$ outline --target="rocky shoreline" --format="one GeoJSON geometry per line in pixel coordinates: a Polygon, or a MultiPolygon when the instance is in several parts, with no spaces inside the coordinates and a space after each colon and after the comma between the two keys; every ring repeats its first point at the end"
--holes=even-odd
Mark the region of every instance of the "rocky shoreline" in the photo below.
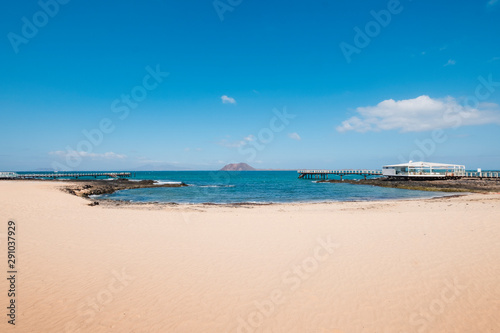
{"type": "Polygon", "coordinates": [[[188,185],[184,183],[174,184],[158,184],[151,180],[131,181],[127,179],[118,179],[114,180],[68,180],[64,182],[71,184],[70,185],[64,186],[62,190],[68,193],[81,197],[88,198],[93,195],[111,194],[117,191],[129,189],[146,188],[173,187],[183,187],[188,185]]]}
{"type": "Polygon", "coordinates": [[[466,178],[451,180],[396,180],[385,178],[379,178],[377,179],[366,179],[352,180],[348,179],[340,180],[322,180],[317,183],[344,183],[360,185],[368,185],[393,188],[427,191],[450,192],[472,192],[477,193],[500,192],[500,179],[478,179],[466,178]]]}
{"type": "MultiPolygon", "coordinates": [[[[413,190],[442,192],[465,193],[500,193],[500,179],[475,179],[467,178],[452,180],[420,180],[416,181],[400,180],[396,180],[384,178],[363,180],[365,179],[324,180],[316,181],[319,183],[342,183],[346,184],[374,186],[413,190]]],[[[189,185],[184,183],[166,184],[159,184],[152,180],[131,181],[127,179],[104,180],[88,179],[75,179],[71,180],[64,180],[61,190],[67,193],[80,197],[92,200],[91,196],[95,195],[110,194],[122,190],[144,188],[173,187],[184,187],[189,185]]],[[[120,200],[98,199],[98,201],[91,201],[89,205],[97,205],[102,204],[115,206],[116,205],[131,204],[128,202],[124,202],[120,200]]],[[[244,203],[240,203],[232,206],[253,206],[256,204],[244,203]]],[[[215,205],[217,204],[205,203],[202,205],[215,205]]],[[[171,205],[175,203],[165,203],[165,205],[171,205]]],[[[56,182],[53,180],[42,180],[47,181],[56,182]]],[[[145,205],[151,203],[142,203],[145,205]]],[[[134,203],[138,205],[141,203],[134,203]]]]}

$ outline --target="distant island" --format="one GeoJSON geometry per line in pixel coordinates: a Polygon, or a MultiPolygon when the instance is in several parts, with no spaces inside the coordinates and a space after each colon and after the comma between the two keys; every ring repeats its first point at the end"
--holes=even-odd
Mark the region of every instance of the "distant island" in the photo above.
{"type": "Polygon", "coordinates": [[[246,163],[235,163],[231,164],[228,164],[219,170],[221,171],[256,171],[258,170],[254,168],[246,163]]]}

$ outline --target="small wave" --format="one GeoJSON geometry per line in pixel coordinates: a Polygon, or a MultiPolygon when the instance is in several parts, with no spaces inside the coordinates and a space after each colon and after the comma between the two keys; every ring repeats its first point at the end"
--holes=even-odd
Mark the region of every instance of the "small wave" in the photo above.
{"type": "Polygon", "coordinates": [[[210,202],[190,203],[191,204],[197,204],[213,206],[229,205],[232,206],[246,206],[244,205],[257,206],[272,205],[276,204],[276,202],[270,201],[244,201],[242,202],[210,202]]]}
{"type": "Polygon", "coordinates": [[[154,185],[166,185],[170,184],[170,185],[174,184],[179,185],[183,183],[179,181],[160,181],[156,180],[154,183],[154,185]]]}
{"type": "Polygon", "coordinates": [[[235,185],[201,185],[198,187],[209,188],[224,188],[235,187],[235,185]]]}
{"type": "Polygon", "coordinates": [[[128,179],[129,181],[134,182],[140,182],[143,180],[141,179],[128,179]]]}

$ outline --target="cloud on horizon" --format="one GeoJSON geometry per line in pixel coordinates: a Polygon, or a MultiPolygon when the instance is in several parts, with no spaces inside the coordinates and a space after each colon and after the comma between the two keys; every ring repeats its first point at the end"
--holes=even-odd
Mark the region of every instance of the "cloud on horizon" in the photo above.
{"type": "Polygon", "coordinates": [[[225,104],[236,104],[236,103],[235,99],[226,95],[222,95],[224,96],[221,96],[222,103],[225,104]]]}
{"type": "Polygon", "coordinates": [[[448,97],[444,99],[433,99],[426,95],[422,95],[414,99],[396,101],[392,99],[383,101],[375,106],[359,107],[355,111],[359,114],[343,121],[341,125],[337,127],[337,131],[342,132],[353,131],[360,132],[394,130],[398,130],[401,132],[418,132],[455,127],[475,125],[494,124],[500,124],[500,108],[498,104],[492,103],[482,103],[476,108],[461,105],[452,97],[448,97]]]}
{"type": "Polygon", "coordinates": [[[126,155],[119,154],[112,152],[108,152],[100,154],[96,153],[90,153],[83,151],[71,151],[67,150],[69,151],[53,151],[48,154],[63,157],[69,157],[77,155],[77,156],[84,157],[89,157],[95,159],[121,159],[126,158],[126,155]]]}

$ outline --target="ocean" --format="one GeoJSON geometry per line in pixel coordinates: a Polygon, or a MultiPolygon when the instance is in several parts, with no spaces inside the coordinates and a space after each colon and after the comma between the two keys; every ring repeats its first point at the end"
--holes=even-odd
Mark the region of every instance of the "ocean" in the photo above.
{"type": "MultiPolygon", "coordinates": [[[[209,203],[222,204],[245,203],[276,203],[354,201],[426,198],[449,195],[451,193],[432,192],[387,188],[364,185],[359,185],[332,183],[318,183],[312,180],[298,179],[297,171],[246,171],[236,172],[214,171],[166,171],[162,172],[135,172],[131,180],[152,179],[159,184],[184,182],[190,186],[184,187],[165,188],[165,187],[124,190],[98,197],[102,198],[138,202],[187,203],[209,203]]],[[[349,176],[348,179],[360,179],[360,176],[349,176]]]]}

